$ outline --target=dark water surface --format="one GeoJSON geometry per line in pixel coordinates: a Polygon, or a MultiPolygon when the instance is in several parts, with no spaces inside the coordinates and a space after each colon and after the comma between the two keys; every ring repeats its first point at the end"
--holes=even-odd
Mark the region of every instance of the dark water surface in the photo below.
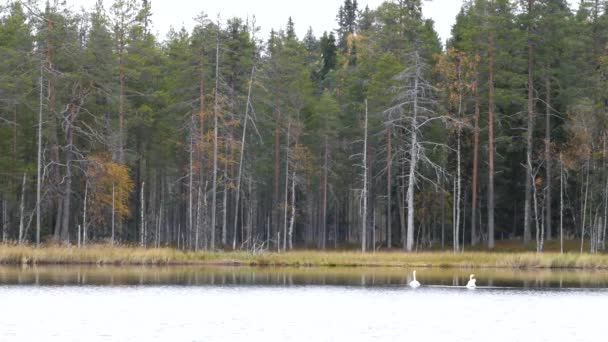
{"type": "Polygon", "coordinates": [[[424,286],[414,290],[406,286],[411,270],[398,268],[232,268],[80,267],[55,267],[0,267],[0,341],[318,341],[599,341],[604,339],[605,313],[608,308],[608,272],[418,269],[417,278],[424,286]],[[477,274],[479,288],[473,291],[462,287],[471,272],[477,274]]]}

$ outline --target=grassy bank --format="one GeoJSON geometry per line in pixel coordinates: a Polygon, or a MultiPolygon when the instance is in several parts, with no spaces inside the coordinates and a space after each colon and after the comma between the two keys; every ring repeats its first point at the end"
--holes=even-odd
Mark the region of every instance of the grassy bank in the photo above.
{"type": "Polygon", "coordinates": [[[163,285],[169,284],[192,285],[243,285],[247,284],[266,285],[401,285],[409,283],[413,269],[418,271],[417,276],[424,284],[445,285],[449,286],[466,284],[472,271],[478,276],[480,285],[539,287],[608,287],[608,271],[590,270],[517,269],[493,268],[478,269],[454,268],[415,268],[392,267],[257,267],[253,266],[233,267],[192,265],[188,266],[113,266],[81,265],[16,266],[0,266],[0,285],[22,285],[26,284],[49,285],[135,285],[150,284],[163,285]]]}
{"type": "Polygon", "coordinates": [[[463,268],[561,268],[608,269],[608,255],[602,254],[596,255],[572,253],[561,254],[553,252],[538,254],[531,252],[470,252],[455,254],[448,252],[405,253],[394,251],[362,254],[354,251],[312,251],[308,250],[279,253],[266,253],[254,255],[246,252],[186,252],[169,248],[149,249],[130,247],[113,247],[105,245],[94,245],[83,248],[55,246],[47,246],[36,248],[30,246],[0,245],[0,264],[26,264],[31,265],[54,264],[142,265],[237,265],[260,266],[303,266],[366,267],[384,266],[393,267],[440,267],[463,268]]]}

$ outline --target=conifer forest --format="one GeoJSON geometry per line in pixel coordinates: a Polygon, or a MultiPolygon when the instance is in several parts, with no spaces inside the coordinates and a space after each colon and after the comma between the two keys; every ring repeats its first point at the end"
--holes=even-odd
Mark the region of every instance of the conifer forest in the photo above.
{"type": "Polygon", "coordinates": [[[310,26],[285,17],[285,26],[262,34],[254,18],[224,18],[205,11],[203,1],[192,30],[178,27],[158,36],[151,17],[154,5],[148,0],[99,0],[92,9],[80,10],[73,1],[1,0],[0,9],[0,240],[17,244],[70,243],[101,243],[200,250],[231,250],[350,249],[364,251],[393,249],[406,251],[492,249],[502,241],[517,241],[541,252],[549,241],[577,241],[582,252],[599,253],[605,249],[608,215],[608,0],[581,0],[573,7],[565,0],[464,0],[448,41],[443,43],[422,9],[421,0],[387,0],[376,8],[360,6],[356,0],[345,0],[336,15],[335,30],[297,36],[295,28],[310,26]]]}

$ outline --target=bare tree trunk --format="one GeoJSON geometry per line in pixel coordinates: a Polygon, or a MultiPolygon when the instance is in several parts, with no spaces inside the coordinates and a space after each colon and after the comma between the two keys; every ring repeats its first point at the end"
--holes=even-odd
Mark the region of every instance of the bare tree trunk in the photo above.
{"type": "Polygon", "coordinates": [[[387,220],[386,231],[387,247],[389,250],[392,246],[392,214],[391,210],[392,200],[391,195],[392,197],[392,130],[390,124],[387,128],[387,220]]]}
{"type": "Polygon", "coordinates": [[[64,241],[68,241],[69,227],[69,221],[71,214],[72,177],[72,165],[73,155],[72,151],[73,147],[73,123],[75,118],[77,107],[74,105],[70,105],[69,113],[67,118],[66,137],[67,147],[65,153],[66,164],[65,185],[63,196],[62,215],[63,215],[60,233],[60,239],[64,241]]]}
{"type": "Polygon", "coordinates": [[[495,239],[494,235],[495,231],[494,222],[494,153],[494,100],[495,91],[494,78],[494,40],[493,33],[490,33],[489,64],[489,85],[488,108],[488,200],[488,248],[493,249],[495,246],[495,239]]]}
{"type": "Polygon", "coordinates": [[[463,252],[464,254],[465,248],[465,244],[466,236],[465,238],[466,228],[466,204],[467,192],[465,188],[463,199],[464,199],[463,204],[462,226],[461,245],[461,252],[463,252]]]}
{"type": "MultiPolygon", "coordinates": [[[[287,244],[287,229],[288,203],[289,175],[290,148],[290,133],[291,123],[288,123],[287,135],[286,140],[286,160],[285,169],[286,171],[285,176],[284,201],[283,228],[282,236],[283,238],[283,250],[286,250],[287,244]]],[[[280,241],[278,241],[278,242],[280,246],[280,241]]]]}
{"type": "Polygon", "coordinates": [[[459,96],[457,128],[457,168],[456,191],[456,199],[455,203],[456,209],[456,220],[455,224],[456,228],[455,251],[460,251],[460,243],[459,238],[460,234],[459,229],[460,229],[461,201],[461,157],[461,122],[460,122],[462,114],[462,95],[463,89],[461,73],[461,66],[459,62],[458,67],[459,96]]]}
{"type": "Polygon", "coordinates": [[[442,188],[441,193],[441,205],[440,203],[441,209],[441,244],[443,250],[445,247],[445,192],[442,188]]]}
{"type": "MultiPolygon", "coordinates": [[[[372,253],[375,253],[376,249],[376,209],[374,205],[372,203],[372,214],[371,231],[372,253]]],[[[374,198],[373,194],[372,197],[373,198],[374,198]]]]}
{"type": "Polygon", "coordinates": [[[125,135],[124,124],[125,90],[125,81],[124,58],[124,49],[125,43],[122,41],[125,37],[121,37],[119,52],[119,109],[118,116],[119,120],[118,125],[118,162],[123,165],[124,161],[124,144],[125,140],[124,133],[125,135]]]}
{"type": "Polygon", "coordinates": [[[210,247],[213,251],[215,248],[215,240],[216,218],[217,196],[217,182],[218,160],[218,132],[219,98],[218,100],[219,92],[219,22],[218,24],[218,30],[216,42],[216,68],[215,77],[214,116],[214,131],[213,154],[213,170],[211,216],[211,227],[210,247]]]}
{"type": "MultiPolygon", "coordinates": [[[[197,200],[196,218],[195,233],[195,243],[194,250],[198,252],[199,246],[199,235],[201,220],[201,187],[200,183],[198,187],[197,200]]],[[[161,215],[162,213],[162,200],[161,202],[161,215]]]]}
{"type": "Polygon", "coordinates": [[[8,227],[8,221],[7,204],[7,200],[3,198],[2,199],[1,203],[2,205],[2,232],[1,236],[2,238],[2,242],[6,242],[7,241],[8,227]]]}
{"type": "Polygon", "coordinates": [[[40,245],[41,217],[41,187],[42,177],[41,173],[42,167],[42,127],[43,105],[43,65],[41,61],[40,70],[40,76],[39,85],[40,89],[39,98],[38,129],[37,150],[37,179],[36,202],[36,246],[39,247],[40,245]]]}
{"type": "MultiPolygon", "coordinates": [[[[237,231],[238,218],[237,217],[239,209],[240,200],[241,184],[242,173],[244,156],[246,139],[247,127],[249,119],[249,110],[251,106],[251,99],[253,82],[255,74],[255,64],[252,68],[250,77],[249,82],[248,91],[244,121],[243,126],[241,145],[240,158],[237,179],[236,195],[235,204],[234,228],[233,233],[233,249],[236,249],[237,231]]],[[[240,239],[245,239],[242,235],[240,239]]],[[[244,225],[244,221],[240,224],[244,225]]]]}
{"type": "MultiPolygon", "coordinates": [[[[158,218],[157,227],[157,242],[156,247],[159,249],[162,243],[162,229],[161,229],[163,221],[163,212],[164,206],[163,199],[164,195],[163,190],[163,179],[161,175],[161,189],[160,187],[161,196],[159,206],[158,218]]],[[[199,228],[198,223],[197,225],[197,231],[199,228]]]]}
{"type": "Polygon", "coordinates": [[[17,104],[15,104],[13,108],[13,137],[12,156],[13,162],[17,162],[17,155],[18,135],[18,130],[19,126],[18,121],[17,104]]]}
{"type": "MultiPolygon", "coordinates": [[[[280,201],[279,197],[280,175],[280,124],[281,114],[279,109],[275,107],[275,119],[274,142],[274,165],[273,188],[273,198],[272,202],[273,206],[272,211],[272,231],[278,231],[279,223],[279,219],[280,201]]],[[[270,235],[268,237],[270,240],[270,235]]]]}
{"type": "Polygon", "coordinates": [[[112,187],[112,204],[111,223],[111,244],[114,245],[115,241],[115,186],[113,182],[112,187]]]}
{"type": "Polygon", "coordinates": [[[328,187],[328,167],[329,169],[328,160],[328,149],[329,151],[327,133],[324,138],[324,156],[323,179],[323,189],[322,212],[322,219],[321,226],[322,224],[321,249],[326,249],[327,220],[327,201],[328,195],[327,197],[328,187]]]}
{"type": "Polygon", "coordinates": [[[249,203],[250,203],[248,212],[249,212],[248,218],[247,231],[247,247],[251,246],[252,240],[251,242],[253,235],[253,221],[255,216],[254,211],[254,210],[257,206],[255,204],[253,199],[254,197],[252,189],[252,177],[250,176],[248,180],[248,185],[249,203]]]}
{"type": "MultiPolygon", "coordinates": [[[[528,42],[528,81],[527,85],[528,89],[527,100],[527,108],[528,114],[526,140],[526,174],[524,222],[524,244],[528,244],[531,239],[531,225],[530,221],[531,215],[531,198],[532,188],[534,185],[531,177],[532,171],[533,136],[535,120],[534,105],[534,91],[533,68],[533,44],[530,37],[531,33],[531,23],[527,26],[528,42]]],[[[527,12],[531,17],[534,4],[534,0],[527,0],[528,6],[527,12]]]]}
{"type": "MultiPolygon", "coordinates": [[[[48,34],[45,40],[45,61],[46,69],[49,74],[47,87],[48,109],[49,113],[48,120],[49,132],[50,158],[53,165],[49,169],[51,185],[55,186],[59,186],[62,182],[58,167],[60,164],[58,140],[57,134],[56,109],[56,75],[53,60],[55,48],[52,35],[48,34]]],[[[60,240],[60,230],[63,216],[62,211],[63,201],[61,195],[61,191],[57,188],[53,197],[53,201],[56,200],[56,204],[57,210],[55,218],[54,237],[56,240],[60,240]]],[[[55,22],[51,20],[46,21],[47,26],[46,28],[50,33],[54,28],[55,22]]]]}
{"type": "MultiPolygon", "coordinates": [[[[204,182],[204,187],[202,191],[203,203],[203,214],[202,226],[208,228],[209,226],[208,222],[209,218],[209,213],[208,215],[209,210],[207,194],[208,190],[208,181],[204,182]]],[[[205,250],[209,249],[210,232],[203,230],[203,245],[205,250]]]]}
{"type": "Polygon", "coordinates": [[[195,133],[194,128],[194,115],[191,115],[190,120],[190,134],[189,159],[188,182],[188,227],[191,232],[193,229],[193,198],[194,160],[194,137],[195,133]]]}
{"type": "Polygon", "coordinates": [[[416,56],[416,76],[414,80],[413,101],[413,106],[411,122],[410,157],[407,194],[407,232],[406,249],[408,252],[412,252],[414,241],[414,218],[415,206],[414,198],[415,174],[418,158],[418,138],[417,133],[418,129],[417,125],[418,113],[418,92],[420,73],[419,56],[416,56]]]}
{"type": "MultiPolygon", "coordinates": [[[[205,92],[204,94],[205,86],[205,79],[204,56],[204,48],[201,48],[199,59],[199,131],[199,137],[202,147],[205,143],[205,130],[204,126],[205,118],[205,92]]],[[[201,188],[205,177],[205,168],[203,164],[204,158],[204,154],[201,148],[199,152],[200,171],[198,189],[199,193],[201,192],[201,188]]],[[[197,218],[197,231],[201,231],[201,226],[206,227],[207,212],[206,191],[203,195],[204,197],[203,210],[203,219],[197,218]]],[[[207,239],[206,230],[202,229],[203,239],[203,243],[204,249],[207,249],[207,239]]],[[[165,240],[170,241],[167,236],[165,240]]],[[[206,189],[206,181],[205,184],[205,191],[206,189]]],[[[200,201],[200,196],[198,200],[200,201]]]]}
{"type": "Polygon", "coordinates": [[[548,74],[545,81],[546,83],[546,95],[545,134],[545,151],[546,173],[545,206],[545,223],[547,236],[547,240],[552,240],[552,192],[552,167],[551,144],[551,119],[550,121],[551,113],[551,88],[550,77],[548,74]]]}
{"type": "Polygon", "coordinates": [[[368,103],[366,98],[365,101],[365,107],[364,130],[364,137],[363,160],[363,187],[361,195],[361,199],[363,203],[362,208],[361,217],[362,215],[361,230],[361,249],[362,253],[366,253],[367,215],[367,185],[368,181],[367,179],[368,175],[367,164],[368,122],[368,103]]]}
{"type": "Polygon", "coordinates": [[[404,250],[406,247],[406,229],[405,206],[405,183],[404,185],[405,179],[405,171],[404,167],[401,167],[401,174],[400,181],[398,178],[398,193],[397,191],[399,207],[398,205],[399,212],[400,226],[400,231],[401,243],[404,250]]]}
{"type": "Polygon", "coordinates": [[[474,129],[474,144],[473,167],[472,178],[471,209],[472,213],[471,218],[471,245],[475,246],[478,241],[477,226],[476,222],[477,214],[477,196],[478,192],[477,188],[478,184],[478,176],[479,132],[480,100],[478,78],[478,72],[475,76],[474,86],[475,98],[474,129]]]}
{"type": "Polygon", "coordinates": [[[456,253],[458,250],[458,241],[459,235],[457,229],[458,228],[456,223],[457,209],[456,202],[457,204],[457,188],[456,181],[455,179],[453,183],[452,202],[452,226],[453,248],[453,253],[456,253]]]}
{"type": "Polygon", "coordinates": [[[586,171],[585,192],[583,210],[582,217],[581,238],[580,253],[582,254],[583,252],[584,240],[585,231],[586,219],[587,203],[588,199],[589,183],[589,176],[590,170],[589,161],[587,161],[586,167],[586,171]]]}
{"type": "Polygon", "coordinates": [[[537,192],[537,188],[535,184],[536,172],[535,173],[531,164],[531,160],[528,160],[528,167],[531,171],[530,176],[531,179],[529,181],[532,185],[532,198],[534,209],[534,219],[536,231],[536,252],[539,253],[543,251],[544,232],[542,232],[539,226],[538,200],[537,192]]]}
{"type": "Polygon", "coordinates": [[[229,146],[228,140],[225,144],[225,161],[223,173],[224,185],[223,197],[222,224],[222,248],[225,248],[227,244],[227,220],[228,202],[228,198],[230,186],[228,177],[229,159],[229,146]]]}
{"type": "Polygon", "coordinates": [[[294,169],[292,178],[291,195],[291,214],[288,233],[289,249],[292,250],[293,248],[293,235],[295,219],[296,207],[295,187],[296,185],[296,172],[294,167],[294,169]]]}
{"type": "Polygon", "coordinates": [[[601,245],[602,250],[605,250],[606,228],[608,224],[608,176],[606,164],[606,134],[604,131],[603,138],[603,170],[602,172],[604,176],[604,212],[602,224],[601,245]]]}
{"type": "Polygon", "coordinates": [[[145,234],[144,230],[145,228],[144,224],[145,220],[144,215],[144,200],[145,202],[144,196],[144,192],[145,182],[142,182],[141,186],[140,203],[140,245],[141,247],[145,247],[145,234]]]}
{"type": "Polygon", "coordinates": [[[87,223],[87,211],[88,191],[88,180],[85,180],[85,192],[83,202],[83,219],[82,226],[83,230],[82,235],[82,242],[83,246],[86,245],[86,241],[87,223]]]}
{"type": "Polygon", "coordinates": [[[564,207],[563,202],[564,204],[563,193],[563,181],[564,183],[563,167],[562,156],[560,152],[560,157],[559,155],[560,161],[560,253],[564,253],[563,244],[563,215],[564,207]]]}
{"type": "Polygon", "coordinates": [[[21,194],[20,205],[20,211],[19,226],[18,243],[22,245],[24,238],[24,216],[25,202],[26,180],[26,175],[24,172],[23,177],[21,194]]]}

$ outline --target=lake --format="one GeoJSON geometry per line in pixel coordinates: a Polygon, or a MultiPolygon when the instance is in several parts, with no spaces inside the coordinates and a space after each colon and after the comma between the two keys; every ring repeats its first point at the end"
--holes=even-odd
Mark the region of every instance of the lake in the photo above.
{"type": "Polygon", "coordinates": [[[411,270],[396,268],[249,268],[211,267],[201,268],[179,267],[0,267],[0,341],[312,341],[581,341],[602,340],[605,321],[604,313],[608,307],[608,271],[546,271],[417,269],[417,278],[424,285],[416,290],[406,287],[411,270]],[[471,291],[463,287],[471,271],[477,275],[479,288],[471,291]]]}

